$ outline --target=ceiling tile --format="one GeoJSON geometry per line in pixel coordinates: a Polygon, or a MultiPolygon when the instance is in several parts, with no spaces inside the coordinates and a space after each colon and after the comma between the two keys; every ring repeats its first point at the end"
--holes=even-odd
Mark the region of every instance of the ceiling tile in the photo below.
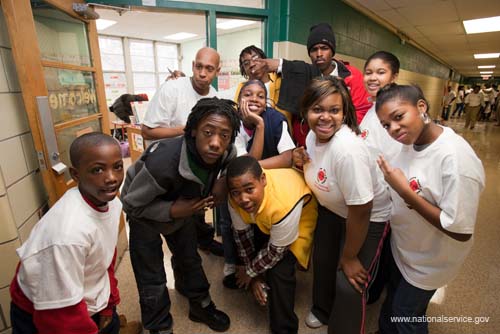
{"type": "Polygon", "coordinates": [[[414,1],[411,7],[398,8],[396,11],[402,15],[407,21],[416,26],[445,23],[450,22],[455,22],[459,20],[456,10],[451,1],[436,1],[429,5],[424,4],[419,1],[414,1]]]}
{"type": "Polygon", "coordinates": [[[460,19],[465,20],[476,19],[486,17],[500,16],[500,2],[497,0],[454,0],[458,13],[460,19]]]}
{"type": "Polygon", "coordinates": [[[392,25],[399,28],[399,27],[404,26],[408,26],[408,20],[400,15],[396,10],[387,10],[383,11],[380,11],[376,13],[379,15],[387,21],[392,25]]]}
{"type": "Polygon", "coordinates": [[[381,10],[388,10],[392,8],[383,0],[355,0],[355,2],[362,6],[374,11],[381,10]]]}
{"type": "Polygon", "coordinates": [[[454,21],[456,22],[441,23],[437,24],[419,25],[416,26],[416,29],[425,35],[445,35],[443,34],[452,35],[465,35],[465,31],[461,21],[454,21]]]}

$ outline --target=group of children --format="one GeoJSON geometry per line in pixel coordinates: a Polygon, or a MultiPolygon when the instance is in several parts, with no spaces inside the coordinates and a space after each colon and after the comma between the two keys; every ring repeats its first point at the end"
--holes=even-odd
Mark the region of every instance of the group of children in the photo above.
{"type": "MultiPolygon", "coordinates": [[[[305,146],[295,147],[289,126],[290,118],[268,105],[268,88],[256,77],[242,85],[238,93],[238,104],[217,97],[200,99],[190,113],[182,136],[155,141],[128,171],[121,197],[130,225],[130,254],[140,296],[142,320],[149,333],[173,333],[173,324],[163,262],[162,235],[171,251],[176,290],[189,299],[189,319],[207,324],[212,330],[225,331],[231,326],[229,316],[217,309],[209,294],[209,286],[197,249],[195,224],[208,208],[218,207],[231,225],[225,228],[224,243],[234,243],[238,257],[227,260],[225,285],[235,288],[250,288],[257,301],[269,307],[271,333],[298,333],[298,319],[294,311],[296,267],[313,266],[313,297],[311,311],[305,320],[309,327],[328,325],[328,333],[363,333],[368,291],[378,271],[383,270],[387,279],[387,295],[379,319],[379,333],[427,333],[427,323],[391,322],[393,316],[423,316],[436,289],[448,283],[457,273],[471,247],[479,196],[484,186],[484,172],[481,163],[467,142],[448,128],[435,124],[429,117],[429,105],[418,86],[395,85],[399,70],[399,61],[393,54],[382,51],[370,56],[364,67],[363,81],[372,106],[361,118],[357,115],[345,80],[331,76],[315,77],[304,89],[297,118],[308,125],[305,146]],[[391,226],[389,259],[379,268],[384,241],[391,226]]],[[[94,133],[78,137],[71,146],[72,175],[79,187],[68,191],[34,228],[29,238],[18,251],[21,261],[11,286],[13,333],[118,333],[116,307],[119,297],[113,269],[121,203],[116,197],[124,176],[120,148],[112,137],[94,133]]]]}

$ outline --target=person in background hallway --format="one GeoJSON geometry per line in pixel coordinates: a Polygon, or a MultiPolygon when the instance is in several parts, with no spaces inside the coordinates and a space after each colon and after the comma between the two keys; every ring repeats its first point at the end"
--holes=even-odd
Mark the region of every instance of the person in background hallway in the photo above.
{"type": "Polygon", "coordinates": [[[490,121],[489,120],[492,112],[494,112],[493,105],[494,107],[495,99],[495,91],[493,87],[492,87],[490,83],[486,83],[484,88],[481,91],[484,97],[485,106],[482,110],[479,119],[480,120],[490,121]]]}
{"type": "Polygon", "coordinates": [[[465,94],[464,87],[465,86],[461,85],[458,87],[458,91],[456,99],[456,106],[451,116],[453,118],[454,116],[457,112],[458,110],[458,114],[457,118],[460,118],[462,113],[464,109],[464,105],[465,94]]]}
{"type": "Polygon", "coordinates": [[[256,159],[250,156],[242,156],[232,160],[227,169],[227,181],[229,193],[229,207],[239,254],[245,266],[238,266],[237,283],[242,287],[250,286],[255,297],[262,306],[269,302],[269,315],[271,334],[296,334],[298,330],[298,319],[294,311],[296,283],[295,273],[297,265],[307,269],[312,246],[312,241],[317,215],[317,203],[300,173],[290,168],[263,170],[256,159]]]}
{"type": "Polygon", "coordinates": [[[308,130],[307,124],[300,118],[300,100],[306,88],[312,79],[318,76],[336,76],[341,77],[349,88],[351,97],[356,111],[358,125],[372,104],[369,100],[369,96],[364,87],[362,74],[359,70],[345,62],[335,59],[336,45],[336,39],[331,27],[328,23],[320,23],[311,27],[307,43],[307,49],[312,65],[301,61],[293,61],[274,59],[257,60],[254,71],[260,71],[262,67],[267,71],[276,71],[282,75],[282,81],[277,106],[292,113],[293,117],[292,124],[292,134],[297,146],[304,146],[305,140],[308,130]]]}
{"type": "Polygon", "coordinates": [[[162,247],[164,237],[172,254],[171,261],[175,279],[175,287],[178,292],[189,299],[189,319],[196,322],[203,322],[216,331],[226,331],[230,325],[230,319],[224,312],[217,310],[210,297],[208,281],[202,267],[201,258],[197,251],[195,233],[195,224],[215,203],[223,201],[223,188],[216,186],[221,184],[225,185],[225,181],[216,180],[219,174],[230,160],[235,156],[234,141],[239,129],[240,121],[232,101],[219,99],[215,97],[198,100],[188,118],[183,136],[159,140],[150,145],[138,161],[128,169],[121,195],[123,206],[129,220],[130,230],[130,256],[139,294],[143,326],[151,333],[172,334],[173,322],[170,312],[171,303],[167,289],[162,247]]]}
{"type": "MultiPolygon", "coordinates": [[[[367,146],[374,161],[382,154],[390,161],[400,152],[402,145],[390,137],[387,132],[382,126],[375,110],[376,102],[376,95],[381,88],[396,81],[399,73],[400,63],[397,57],[391,53],[384,51],[378,51],[369,57],[365,63],[364,70],[364,84],[374,103],[361,122],[359,127],[361,132],[360,136],[364,141],[367,146]]],[[[390,255],[390,231],[385,239],[379,264],[373,281],[369,288],[367,304],[371,304],[377,301],[384,288],[388,278],[388,266],[390,255]]],[[[383,183],[382,173],[380,177],[383,183]]],[[[381,170],[377,169],[380,174],[381,170]]]]}
{"type": "MultiPolygon", "coordinates": [[[[240,131],[235,141],[238,156],[249,155],[257,159],[263,168],[280,168],[291,167],[292,150],[295,146],[289,133],[286,118],[273,108],[266,106],[266,86],[259,80],[249,80],[241,87],[239,99],[239,113],[242,119],[240,131]]],[[[236,269],[235,265],[238,261],[233,235],[231,229],[231,220],[227,206],[223,204],[219,211],[224,212],[220,220],[225,255],[224,276],[223,283],[225,287],[236,289],[236,269]]]]}
{"type": "Polygon", "coordinates": [[[119,144],[113,137],[100,133],[89,133],[81,136],[74,140],[70,148],[70,174],[79,185],[67,191],[33,228],[28,239],[17,251],[20,261],[14,278],[10,286],[11,300],[11,321],[14,334],[36,334],[61,333],[76,334],[99,333],[118,334],[120,329],[119,319],[116,313],[116,305],[121,301],[114,272],[121,206],[117,195],[124,176],[123,163],[119,144]]]}
{"type": "Polygon", "coordinates": [[[380,334],[428,334],[428,325],[426,321],[411,321],[396,322],[390,320],[396,317],[424,319],[429,302],[435,291],[450,282],[458,272],[472,246],[474,229],[480,194],[484,186],[485,178],[482,164],[468,143],[451,129],[435,124],[428,115],[428,104],[419,87],[392,84],[381,89],[377,96],[376,110],[383,126],[393,138],[404,145],[399,155],[390,163],[382,156],[378,159],[378,163],[391,189],[393,207],[391,221],[391,242],[392,256],[390,270],[390,279],[386,299],[382,307],[379,319],[380,334]]]}
{"type": "MultiPolygon", "coordinates": [[[[175,137],[183,135],[187,119],[190,112],[193,107],[201,98],[216,96],[217,92],[211,85],[212,81],[216,78],[220,70],[220,57],[216,50],[206,47],[201,49],[197,52],[195,60],[192,63],[193,77],[175,77],[175,80],[167,80],[162,84],[149,103],[142,125],[142,136],[148,141],[175,137]]],[[[196,224],[196,230],[200,249],[210,252],[218,256],[223,256],[223,247],[218,241],[214,240],[214,228],[205,222],[205,217],[200,215],[199,220],[196,224]]],[[[176,71],[171,74],[174,75],[179,72],[176,71]]]]}
{"type": "Polygon", "coordinates": [[[294,167],[303,168],[305,180],[320,204],[318,210],[318,220],[314,238],[313,265],[313,303],[311,311],[306,319],[306,324],[311,327],[318,327],[328,323],[328,333],[357,334],[364,332],[367,291],[377,265],[384,238],[389,228],[388,222],[390,217],[391,207],[389,192],[376,168],[376,163],[362,139],[358,137],[360,132],[357,124],[355,111],[351,101],[348,89],[343,80],[335,77],[314,78],[306,90],[302,102],[302,113],[311,130],[306,139],[306,150],[303,146],[292,151],[294,167]]]}
{"type": "Polygon", "coordinates": [[[480,88],[477,84],[473,87],[473,91],[466,96],[464,101],[465,105],[465,129],[474,129],[477,120],[479,115],[480,108],[485,106],[484,97],[480,92],[480,88]]]}
{"type": "Polygon", "coordinates": [[[456,93],[453,91],[451,86],[449,86],[448,85],[446,94],[443,98],[443,105],[441,117],[444,121],[448,121],[451,108],[453,104],[453,102],[456,98],[456,93]]]}

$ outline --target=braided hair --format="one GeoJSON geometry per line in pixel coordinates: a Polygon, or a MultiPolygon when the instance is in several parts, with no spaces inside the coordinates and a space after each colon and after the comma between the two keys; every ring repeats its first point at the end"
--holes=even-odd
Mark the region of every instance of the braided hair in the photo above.
{"type": "Polygon", "coordinates": [[[234,143],[235,139],[239,132],[241,119],[236,110],[236,103],[227,99],[220,99],[216,97],[200,99],[192,109],[188,117],[186,125],[184,129],[184,137],[188,140],[192,138],[192,131],[196,129],[200,121],[207,116],[214,114],[226,117],[229,121],[232,128],[231,143],[234,143]]]}

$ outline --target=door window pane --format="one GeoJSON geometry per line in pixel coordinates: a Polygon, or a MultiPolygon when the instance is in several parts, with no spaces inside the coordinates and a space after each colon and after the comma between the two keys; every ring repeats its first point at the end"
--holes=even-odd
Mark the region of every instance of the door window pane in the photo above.
{"type": "MultiPolygon", "coordinates": [[[[79,136],[85,133],[92,132],[102,132],[101,124],[99,120],[95,120],[87,122],[78,125],[60,130],[56,132],[56,138],[61,161],[67,166],[71,166],[69,154],[69,148],[72,142],[79,136]]],[[[71,178],[68,169],[65,173],[65,182],[69,181],[71,178]]]]}
{"type": "Polygon", "coordinates": [[[81,71],[51,68],[44,68],[44,72],[48,93],[49,106],[51,111],[54,124],[57,124],[79,118],[88,116],[99,112],[98,107],[94,81],[94,77],[92,72],[81,71]]]}
{"type": "Polygon", "coordinates": [[[88,38],[85,24],[81,21],[75,19],[63,12],[55,9],[48,8],[33,8],[33,12],[37,37],[43,60],[59,62],[75,65],[87,66],[91,66],[90,54],[88,44],[88,38]]]}

